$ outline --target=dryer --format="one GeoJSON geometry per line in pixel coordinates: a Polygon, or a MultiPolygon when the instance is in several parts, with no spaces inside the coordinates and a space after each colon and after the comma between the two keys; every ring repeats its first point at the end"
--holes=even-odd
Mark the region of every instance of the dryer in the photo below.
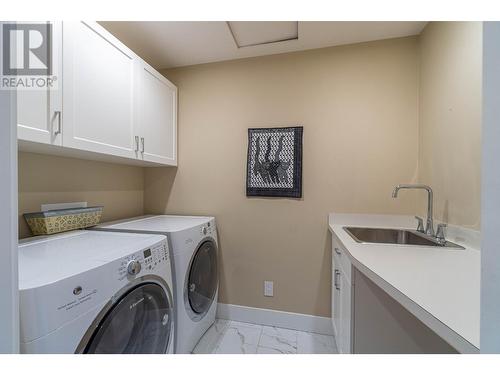
{"type": "Polygon", "coordinates": [[[167,236],[171,246],[174,274],[174,301],[176,305],[177,332],[176,339],[176,353],[191,353],[202,336],[215,321],[218,295],[218,246],[216,222],[214,217],[164,215],[140,217],[118,222],[103,224],[92,229],[98,230],[143,233],[163,234],[167,236]]]}
{"type": "Polygon", "coordinates": [[[104,354],[125,353],[173,353],[175,338],[175,310],[172,293],[172,278],[168,243],[165,236],[157,235],[79,231],[23,241],[19,247],[20,331],[22,353],[100,353],[104,354]]]}

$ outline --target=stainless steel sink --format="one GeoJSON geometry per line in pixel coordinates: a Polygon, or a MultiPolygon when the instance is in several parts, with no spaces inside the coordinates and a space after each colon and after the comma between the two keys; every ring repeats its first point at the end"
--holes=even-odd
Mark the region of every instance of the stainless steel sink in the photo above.
{"type": "Polygon", "coordinates": [[[432,238],[420,232],[412,230],[401,229],[379,228],[351,227],[344,227],[344,229],[357,243],[376,243],[391,244],[404,245],[423,246],[442,247],[460,249],[464,249],[463,247],[454,243],[447,241],[442,245],[432,238]]]}

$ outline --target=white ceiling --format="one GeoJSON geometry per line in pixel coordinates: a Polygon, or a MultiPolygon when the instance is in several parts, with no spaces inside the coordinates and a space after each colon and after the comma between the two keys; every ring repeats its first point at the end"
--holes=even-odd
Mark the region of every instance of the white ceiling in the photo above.
{"type": "Polygon", "coordinates": [[[261,22],[188,21],[141,22],[133,21],[102,21],[100,23],[130,48],[154,67],[160,69],[250,57],[267,55],[347,44],[414,35],[419,34],[425,26],[427,22],[301,22],[261,22]],[[290,40],[273,42],[271,41],[293,37],[293,28],[290,24],[298,25],[298,38],[290,40]],[[240,45],[263,43],[249,46],[238,47],[238,38],[240,45]]]}

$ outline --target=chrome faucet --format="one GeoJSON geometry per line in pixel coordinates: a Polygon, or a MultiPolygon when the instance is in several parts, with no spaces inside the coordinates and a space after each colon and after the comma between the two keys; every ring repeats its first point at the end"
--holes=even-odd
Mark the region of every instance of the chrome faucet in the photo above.
{"type": "Polygon", "coordinates": [[[435,236],[433,220],[433,191],[429,186],[421,184],[400,184],[395,187],[392,194],[392,198],[397,198],[400,189],[423,189],[427,191],[428,195],[427,214],[427,218],[425,230],[425,234],[433,237],[435,236]]]}
{"type": "Polygon", "coordinates": [[[436,238],[437,242],[441,245],[445,245],[447,241],[446,242],[445,233],[445,229],[447,228],[447,224],[443,223],[441,223],[437,225],[436,238]]]}

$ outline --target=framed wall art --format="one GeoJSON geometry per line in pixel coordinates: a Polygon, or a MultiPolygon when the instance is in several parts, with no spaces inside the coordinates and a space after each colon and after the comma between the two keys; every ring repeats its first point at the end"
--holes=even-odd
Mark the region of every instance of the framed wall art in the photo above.
{"type": "Polygon", "coordinates": [[[271,128],[248,128],[247,182],[246,187],[246,196],[288,197],[302,198],[302,145],[303,127],[297,126],[295,127],[271,128]]]}

